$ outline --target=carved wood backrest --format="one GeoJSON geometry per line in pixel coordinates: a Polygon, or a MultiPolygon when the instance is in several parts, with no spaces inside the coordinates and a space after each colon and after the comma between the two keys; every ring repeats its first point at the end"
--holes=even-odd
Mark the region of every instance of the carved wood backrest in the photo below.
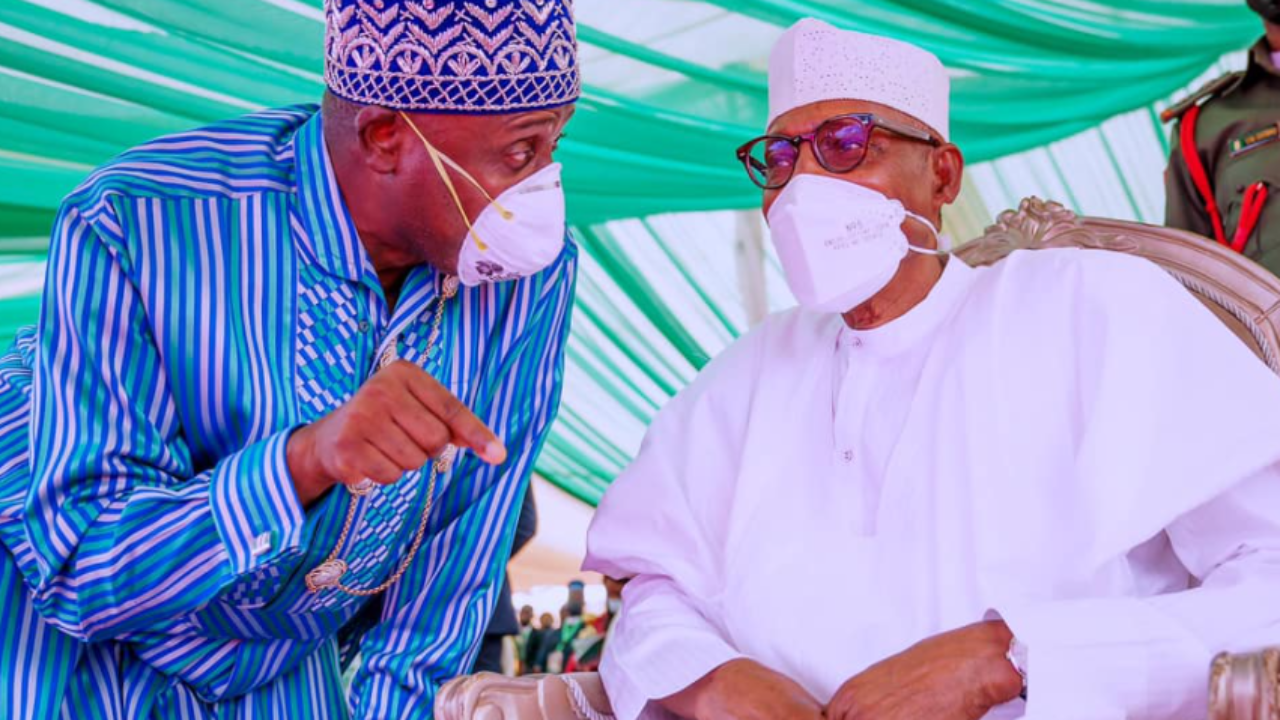
{"type": "Polygon", "coordinates": [[[1120,252],[1141,256],[1160,265],[1194,294],[1275,372],[1280,373],[1280,279],[1251,261],[1210,240],[1188,232],[1133,222],[1079,216],[1059,204],[1032,197],[1023,200],[1017,211],[1004,211],[982,237],[959,247],[954,254],[971,266],[990,265],[1018,249],[1064,248],[1072,247],[1120,252]]]}
{"type": "Polygon", "coordinates": [[[520,677],[508,677],[488,672],[454,679],[446,684],[438,693],[435,705],[435,720],[613,720],[612,709],[597,673],[578,673],[566,675],[539,675],[520,677]]]}

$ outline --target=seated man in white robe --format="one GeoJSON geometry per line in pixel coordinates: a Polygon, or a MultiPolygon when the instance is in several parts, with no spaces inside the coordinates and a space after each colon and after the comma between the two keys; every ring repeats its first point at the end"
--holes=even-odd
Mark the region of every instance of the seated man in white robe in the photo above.
{"type": "Polygon", "coordinates": [[[764,189],[763,206],[785,273],[801,307],[774,315],[718,358],[658,416],[637,459],[607,492],[590,531],[587,569],[630,580],[601,671],[619,718],[899,718],[1204,719],[1209,661],[1217,651],[1244,651],[1280,642],[1280,381],[1174,279],[1145,260],[1101,250],[1022,250],[989,268],[974,269],[937,252],[940,212],[961,190],[962,155],[948,139],[948,78],[938,59],[917,47],[803,20],[785,33],[770,57],[770,133],[739,151],[749,173],[764,189]]]}

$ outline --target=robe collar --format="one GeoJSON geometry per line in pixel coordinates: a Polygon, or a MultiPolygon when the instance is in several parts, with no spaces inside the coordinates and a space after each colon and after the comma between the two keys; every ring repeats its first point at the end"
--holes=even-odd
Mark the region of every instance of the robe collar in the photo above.
{"type": "Polygon", "coordinates": [[[372,263],[360,239],[354,222],[342,197],[323,134],[321,112],[317,111],[295,134],[295,174],[300,204],[300,217],[305,233],[303,238],[321,268],[331,275],[353,281],[372,281],[372,286],[380,288],[372,263]]]}
{"type": "Polygon", "coordinates": [[[855,349],[879,356],[893,356],[912,350],[927,342],[958,308],[961,300],[970,288],[977,272],[959,259],[953,256],[948,259],[942,275],[926,297],[904,315],[882,326],[867,330],[855,330],[848,327],[841,317],[837,316],[837,347],[855,349]]]}

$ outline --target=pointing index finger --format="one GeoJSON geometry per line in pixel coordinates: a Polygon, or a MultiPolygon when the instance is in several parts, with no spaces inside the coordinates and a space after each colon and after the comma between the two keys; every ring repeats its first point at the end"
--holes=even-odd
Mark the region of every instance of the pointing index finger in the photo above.
{"type": "Polygon", "coordinates": [[[498,465],[505,461],[507,454],[506,448],[493,432],[457,398],[427,372],[416,366],[411,366],[413,371],[406,373],[408,389],[423,407],[447,426],[457,446],[472,448],[487,464],[498,465]]]}

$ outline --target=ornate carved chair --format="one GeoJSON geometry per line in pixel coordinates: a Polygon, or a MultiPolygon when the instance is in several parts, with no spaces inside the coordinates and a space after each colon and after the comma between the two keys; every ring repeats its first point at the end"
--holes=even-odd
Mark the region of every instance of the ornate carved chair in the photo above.
{"type": "Polygon", "coordinates": [[[597,673],[584,673],[565,675],[542,675],[514,678],[486,673],[454,679],[443,687],[436,700],[435,713],[436,720],[614,720],[609,703],[597,673]]]}
{"type": "Polygon", "coordinates": [[[990,265],[1018,249],[1075,247],[1129,253],[1148,259],[1163,267],[1194,294],[1274,371],[1280,374],[1280,279],[1251,261],[1197,234],[1139,223],[1095,218],[1082,218],[1057,203],[1027,197],[1016,211],[1004,211],[982,237],[959,247],[954,254],[971,266],[990,265]]]}
{"type": "MultiPolygon", "coordinates": [[[[1280,280],[1254,263],[1204,238],[1190,233],[1130,222],[1080,217],[1058,204],[1028,197],[1017,211],[1005,211],[983,236],[958,248],[954,254],[974,267],[994,263],[1017,249],[1075,247],[1136,254],[1159,264],[1191,291],[1274,371],[1280,374],[1280,280]]],[[[481,675],[456,679],[443,688],[436,703],[437,720],[603,720],[611,717],[608,700],[596,674],[566,676],[540,676],[521,678],[481,675]]],[[[1210,720],[1280,720],[1280,648],[1244,655],[1220,655],[1207,670],[1210,692],[1210,720]]]]}
{"type": "MultiPolygon", "coordinates": [[[[1177,279],[1219,318],[1274,371],[1280,374],[1280,280],[1258,265],[1206,238],[1182,231],[1130,222],[1079,217],[1059,204],[1032,198],[1024,199],[1017,211],[1004,211],[982,237],[958,248],[955,254],[971,266],[991,265],[1017,249],[1077,247],[1135,254],[1155,262],[1177,279]]],[[[1242,656],[1220,655],[1209,670],[1210,720],[1280,720],[1280,648],[1242,656]]]]}

